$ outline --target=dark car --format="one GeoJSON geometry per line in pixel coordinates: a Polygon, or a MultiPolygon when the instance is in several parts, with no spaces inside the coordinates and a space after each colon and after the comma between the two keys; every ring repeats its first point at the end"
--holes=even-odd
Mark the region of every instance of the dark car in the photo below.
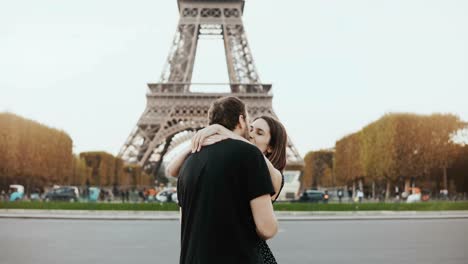
{"type": "Polygon", "coordinates": [[[305,190],[301,195],[298,201],[303,202],[320,202],[325,201],[325,193],[321,191],[315,190],[305,190]]]}
{"type": "Polygon", "coordinates": [[[79,199],[79,193],[77,188],[75,187],[60,187],[54,189],[50,191],[44,196],[44,200],[47,201],[62,201],[77,202],[79,199]]]}

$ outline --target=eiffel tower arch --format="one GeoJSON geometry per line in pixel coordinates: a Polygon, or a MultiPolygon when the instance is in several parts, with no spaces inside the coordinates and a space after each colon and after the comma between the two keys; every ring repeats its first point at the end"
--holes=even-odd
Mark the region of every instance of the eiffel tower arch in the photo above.
{"type": "MultiPolygon", "coordinates": [[[[276,117],[272,107],[272,99],[271,84],[266,84],[261,82],[250,50],[242,19],[244,8],[244,0],[178,0],[178,5],[180,17],[175,36],[163,71],[159,83],[148,84],[147,103],[146,108],[118,154],[122,158],[127,162],[139,164],[155,176],[163,161],[165,155],[179,145],[191,138],[195,131],[207,125],[207,113],[212,101],[222,96],[237,96],[246,103],[251,120],[262,115],[268,115],[276,117]],[[192,92],[191,88],[197,85],[207,86],[213,84],[197,84],[191,82],[198,40],[202,35],[214,35],[221,36],[223,40],[229,79],[229,83],[225,84],[231,92],[225,93],[208,93],[192,92]]],[[[288,157],[286,170],[302,170],[303,160],[289,138],[287,151],[288,157]]]]}

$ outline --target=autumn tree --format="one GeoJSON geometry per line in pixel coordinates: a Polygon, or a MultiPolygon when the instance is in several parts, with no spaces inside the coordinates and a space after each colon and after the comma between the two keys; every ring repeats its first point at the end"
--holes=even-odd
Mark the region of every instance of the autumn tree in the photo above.
{"type": "Polygon", "coordinates": [[[320,150],[307,153],[304,159],[305,164],[304,168],[304,172],[301,185],[303,189],[314,187],[323,186],[330,186],[334,185],[332,174],[333,166],[333,151],[327,150],[320,150]]]}
{"type": "Polygon", "coordinates": [[[24,185],[27,192],[33,189],[52,183],[61,183],[67,180],[71,176],[73,159],[72,152],[72,141],[69,135],[63,131],[48,127],[37,122],[20,117],[10,113],[0,113],[0,175],[2,188],[7,188],[9,184],[16,183],[24,185]]]}

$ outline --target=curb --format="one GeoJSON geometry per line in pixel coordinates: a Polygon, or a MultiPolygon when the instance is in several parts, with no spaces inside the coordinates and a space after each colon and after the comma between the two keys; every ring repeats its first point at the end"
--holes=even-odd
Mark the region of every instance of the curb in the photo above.
{"type": "MultiPolygon", "coordinates": [[[[117,220],[124,221],[179,221],[179,212],[175,211],[98,211],[76,210],[45,210],[23,209],[0,209],[0,219],[29,219],[72,220],[102,220],[113,221],[117,220]]],[[[342,212],[325,211],[305,212],[298,212],[292,211],[288,212],[278,211],[276,213],[278,221],[329,221],[384,220],[419,220],[442,219],[468,219],[468,211],[431,211],[427,212],[413,211],[364,211],[342,212]]]]}

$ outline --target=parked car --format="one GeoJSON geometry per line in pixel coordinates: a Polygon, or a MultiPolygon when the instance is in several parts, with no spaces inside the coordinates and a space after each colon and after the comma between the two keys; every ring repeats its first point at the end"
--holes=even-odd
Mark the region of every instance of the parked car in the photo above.
{"type": "Polygon", "coordinates": [[[408,194],[406,202],[409,203],[420,202],[421,200],[422,192],[421,194],[421,189],[417,187],[411,187],[407,189],[408,194]]]}
{"type": "Polygon", "coordinates": [[[420,202],[421,200],[421,193],[413,193],[415,194],[410,194],[407,198],[407,203],[409,203],[420,202]]]}
{"type": "Polygon", "coordinates": [[[178,202],[177,197],[177,191],[174,189],[166,189],[162,191],[161,191],[156,195],[155,200],[158,202],[178,202]]]}
{"type": "Polygon", "coordinates": [[[24,186],[20,185],[19,185],[13,184],[15,185],[10,185],[9,187],[11,191],[10,199],[8,200],[13,201],[18,201],[22,199],[23,199],[24,193],[24,186]]]}
{"type": "Polygon", "coordinates": [[[100,189],[99,200],[103,201],[107,201],[110,202],[114,200],[114,195],[112,191],[112,189],[104,188],[100,189]]]}
{"type": "Polygon", "coordinates": [[[299,198],[298,202],[320,202],[325,201],[325,193],[321,191],[315,190],[307,190],[303,192],[299,198]]]}
{"type": "Polygon", "coordinates": [[[30,196],[30,200],[33,201],[39,201],[41,200],[40,193],[34,192],[35,193],[31,193],[30,196]]]}
{"type": "Polygon", "coordinates": [[[93,202],[94,202],[98,201],[100,194],[101,191],[100,188],[96,187],[89,187],[88,192],[89,190],[88,197],[88,201],[93,202]]]}
{"type": "Polygon", "coordinates": [[[44,198],[45,202],[52,201],[62,201],[77,202],[79,199],[79,192],[77,187],[69,186],[63,186],[65,187],[61,187],[55,188],[47,193],[44,198]]]}

